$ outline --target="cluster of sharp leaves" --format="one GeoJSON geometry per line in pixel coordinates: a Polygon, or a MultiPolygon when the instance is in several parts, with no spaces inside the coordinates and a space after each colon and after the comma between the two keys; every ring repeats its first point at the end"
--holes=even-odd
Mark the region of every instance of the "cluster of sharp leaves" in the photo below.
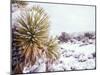
{"type": "Polygon", "coordinates": [[[11,43],[15,43],[15,46],[20,48],[21,52],[20,58],[21,57],[23,57],[23,61],[17,63],[14,68],[14,73],[22,73],[24,66],[27,65],[31,66],[35,64],[35,63],[38,59],[36,58],[42,57],[43,54],[47,60],[48,61],[57,59],[59,55],[57,54],[59,54],[57,50],[58,50],[58,41],[57,43],[56,38],[50,37],[49,36],[49,26],[50,28],[49,22],[49,18],[47,14],[44,9],[39,6],[33,6],[29,11],[25,10],[19,15],[21,16],[18,16],[17,20],[16,24],[17,23],[12,29],[13,29],[13,36],[12,34],[14,42],[11,43]]]}

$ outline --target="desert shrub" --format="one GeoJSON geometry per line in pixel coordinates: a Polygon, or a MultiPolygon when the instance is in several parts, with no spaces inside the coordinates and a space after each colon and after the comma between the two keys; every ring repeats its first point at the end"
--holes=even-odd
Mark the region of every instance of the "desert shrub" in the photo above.
{"type": "Polygon", "coordinates": [[[12,5],[13,4],[16,3],[16,4],[20,5],[24,6],[22,5],[27,5],[27,2],[26,2],[22,0],[11,0],[12,5]]]}
{"type": "Polygon", "coordinates": [[[25,9],[25,8],[28,4],[28,3],[22,0],[11,0],[12,10],[12,12],[15,12],[16,10],[21,9],[21,10],[24,9],[25,9]]]}
{"type": "Polygon", "coordinates": [[[80,34],[77,36],[73,38],[77,40],[78,41],[82,41],[80,40],[84,39],[84,36],[80,34]]]}
{"type": "Polygon", "coordinates": [[[69,34],[65,32],[62,32],[60,36],[59,35],[58,40],[60,40],[60,42],[68,42],[71,38],[69,34]]]}
{"type": "Polygon", "coordinates": [[[86,32],[85,34],[84,32],[84,37],[86,37],[90,39],[93,39],[95,35],[94,33],[90,32],[86,32]]]}

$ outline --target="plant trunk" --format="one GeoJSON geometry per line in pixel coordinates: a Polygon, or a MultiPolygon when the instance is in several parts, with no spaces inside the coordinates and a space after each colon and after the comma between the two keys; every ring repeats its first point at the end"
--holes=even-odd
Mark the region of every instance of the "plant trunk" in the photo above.
{"type": "Polygon", "coordinates": [[[48,69],[49,63],[50,62],[46,61],[46,72],[50,71],[48,69]]]}

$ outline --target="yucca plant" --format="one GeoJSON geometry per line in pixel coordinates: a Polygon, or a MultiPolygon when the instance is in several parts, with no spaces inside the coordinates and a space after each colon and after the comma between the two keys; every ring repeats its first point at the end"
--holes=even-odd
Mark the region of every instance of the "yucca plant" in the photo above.
{"type": "Polygon", "coordinates": [[[47,72],[48,70],[48,63],[58,58],[58,54],[57,49],[58,47],[56,39],[50,38],[50,40],[48,36],[49,32],[49,18],[44,9],[38,6],[34,6],[28,11],[24,10],[21,14],[17,19],[16,29],[15,28],[13,32],[12,33],[14,34],[12,38],[15,41],[11,42],[16,44],[13,46],[19,47],[19,49],[16,48],[16,51],[20,51],[21,50],[20,60],[23,60],[19,62],[15,65],[14,69],[15,71],[13,72],[18,73],[22,73],[24,66],[28,65],[29,66],[33,66],[38,59],[37,58],[37,57],[41,57],[43,53],[46,57],[44,57],[48,60],[46,61],[47,65],[47,72]]]}
{"type": "Polygon", "coordinates": [[[59,49],[58,44],[57,38],[55,38],[51,37],[46,43],[47,49],[47,51],[45,51],[46,57],[47,58],[46,65],[46,72],[50,71],[49,70],[49,64],[52,64],[53,61],[59,58],[59,56],[58,47],[59,49]]]}
{"type": "MultiPolygon", "coordinates": [[[[23,62],[25,67],[26,64],[33,65],[35,63],[36,59],[37,56],[41,55],[42,51],[44,46],[43,46],[46,41],[48,37],[49,24],[48,17],[44,10],[42,10],[44,9],[38,6],[35,6],[37,7],[33,7],[30,11],[23,11],[25,12],[21,14],[17,20],[17,25],[16,23],[17,27],[16,30],[13,32],[15,37],[13,38],[16,42],[15,41],[16,45],[17,46],[19,46],[22,50],[22,54],[20,55],[25,57],[25,58],[23,62]]],[[[22,69],[24,68],[22,67],[21,67],[22,69]]],[[[19,71],[19,68],[18,69],[19,71]]]]}

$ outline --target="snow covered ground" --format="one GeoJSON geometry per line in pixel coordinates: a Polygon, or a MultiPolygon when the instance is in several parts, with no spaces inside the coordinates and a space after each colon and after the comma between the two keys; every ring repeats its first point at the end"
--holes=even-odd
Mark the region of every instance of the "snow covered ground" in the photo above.
{"type": "Polygon", "coordinates": [[[95,45],[93,44],[87,45],[80,47],[80,44],[73,44],[69,43],[65,43],[60,45],[61,49],[59,50],[61,55],[58,61],[57,61],[52,65],[50,67],[50,71],[59,71],[74,70],[82,70],[91,69],[95,69],[95,65],[96,67],[95,62],[95,45]]]}
{"type": "MultiPolygon", "coordinates": [[[[95,59],[96,61],[95,56],[96,58],[95,49],[95,43],[93,44],[84,45],[79,43],[73,44],[69,42],[70,43],[63,43],[59,45],[60,47],[59,51],[60,53],[60,58],[54,62],[55,63],[49,65],[48,67],[48,71],[52,72],[53,71],[61,71],[76,70],[82,70],[95,69],[96,65],[95,66],[95,62],[96,64],[95,59]],[[79,46],[82,45],[84,46],[79,46]]],[[[36,64],[29,68],[24,69],[23,73],[28,73],[33,72],[31,73],[38,72],[46,72],[46,66],[45,61],[42,60],[44,59],[40,59],[36,64]]]]}

